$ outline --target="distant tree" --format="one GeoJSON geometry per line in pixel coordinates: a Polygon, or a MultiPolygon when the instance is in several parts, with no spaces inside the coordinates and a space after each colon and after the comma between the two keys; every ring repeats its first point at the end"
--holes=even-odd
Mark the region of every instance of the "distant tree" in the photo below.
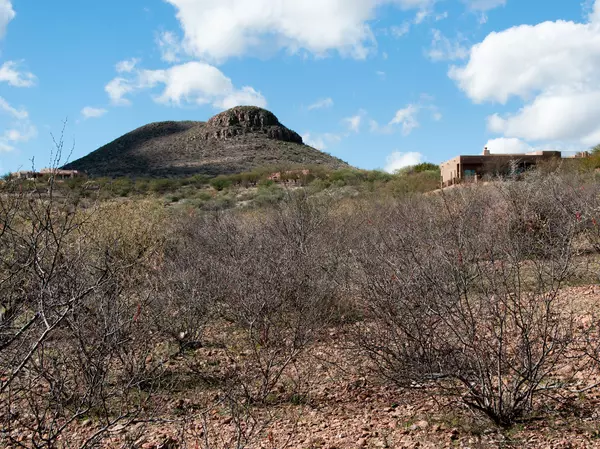
{"type": "Polygon", "coordinates": [[[581,160],[579,165],[585,170],[594,170],[600,167],[600,143],[590,149],[590,156],[581,160]]]}
{"type": "Polygon", "coordinates": [[[405,167],[396,171],[397,174],[409,174],[427,172],[435,172],[439,173],[440,169],[438,165],[426,162],[415,165],[405,167]]]}
{"type": "Polygon", "coordinates": [[[425,162],[427,163],[422,163],[414,166],[414,171],[418,173],[426,171],[429,171],[440,172],[440,168],[439,165],[434,164],[425,162]]]}
{"type": "Polygon", "coordinates": [[[221,175],[214,178],[210,181],[210,185],[215,189],[218,191],[221,191],[231,186],[232,184],[230,177],[222,175],[221,175]]]}

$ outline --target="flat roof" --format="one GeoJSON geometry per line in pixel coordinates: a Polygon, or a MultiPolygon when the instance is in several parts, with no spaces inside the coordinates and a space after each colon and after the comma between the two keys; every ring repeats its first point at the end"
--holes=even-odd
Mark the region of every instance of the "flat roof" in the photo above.
{"type": "Polygon", "coordinates": [[[455,157],[440,164],[441,166],[458,161],[462,161],[464,159],[474,161],[482,161],[485,159],[498,159],[521,158],[543,157],[556,156],[561,157],[562,153],[559,151],[540,151],[536,152],[524,153],[502,154],[491,154],[469,155],[460,155],[455,157]]]}

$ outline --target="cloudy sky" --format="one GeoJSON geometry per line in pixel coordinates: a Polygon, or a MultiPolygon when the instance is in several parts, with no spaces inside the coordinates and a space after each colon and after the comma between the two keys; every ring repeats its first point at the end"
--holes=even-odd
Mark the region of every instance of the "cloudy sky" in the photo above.
{"type": "Polygon", "coordinates": [[[0,172],[29,168],[33,157],[38,168],[49,163],[52,133],[60,133],[62,120],[68,119],[66,137],[74,145],[73,160],[125,133],[149,122],[168,120],[204,120],[225,109],[243,103],[271,109],[284,124],[300,133],[308,143],[362,168],[392,170],[422,161],[438,163],[458,154],[478,154],[487,143],[493,152],[522,152],[540,148],[574,151],[600,143],[600,0],[427,0],[145,0],[63,1],[0,0],[0,172]]]}

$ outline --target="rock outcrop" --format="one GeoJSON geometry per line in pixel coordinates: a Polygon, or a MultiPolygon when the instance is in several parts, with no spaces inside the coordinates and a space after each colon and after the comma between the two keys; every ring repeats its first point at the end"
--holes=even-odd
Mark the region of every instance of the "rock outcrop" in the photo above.
{"type": "Polygon", "coordinates": [[[303,144],[302,136],[282,125],[274,114],[267,110],[255,107],[242,107],[244,106],[231,109],[215,116],[207,122],[205,138],[226,139],[246,134],[258,134],[262,133],[271,139],[300,144],[303,144]]]}

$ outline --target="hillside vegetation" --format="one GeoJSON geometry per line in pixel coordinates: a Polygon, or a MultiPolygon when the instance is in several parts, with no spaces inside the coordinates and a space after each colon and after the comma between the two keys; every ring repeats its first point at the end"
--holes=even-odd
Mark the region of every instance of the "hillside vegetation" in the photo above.
{"type": "MultiPolygon", "coordinates": [[[[74,200],[85,203],[120,198],[139,199],[143,198],[154,199],[171,206],[197,208],[201,210],[224,210],[234,208],[253,208],[273,205],[281,201],[293,191],[304,190],[309,195],[329,195],[339,199],[375,196],[382,192],[397,197],[432,191],[440,186],[440,173],[436,166],[424,165],[407,168],[395,174],[350,168],[332,169],[318,165],[297,167],[289,165],[263,167],[250,172],[218,176],[196,175],[188,177],[160,178],[132,178],[128,177],[110,178],[76,178],[56,182],[53,187],[55,195],[64,195],[74,200]]],[[[50,177],[46,176],[34,182],[14,180],[8,184],[0,185],[0,191],[13,188],[15,184],[27,190],[39,190],[42,194],[46,189],[50,177]]]]}

